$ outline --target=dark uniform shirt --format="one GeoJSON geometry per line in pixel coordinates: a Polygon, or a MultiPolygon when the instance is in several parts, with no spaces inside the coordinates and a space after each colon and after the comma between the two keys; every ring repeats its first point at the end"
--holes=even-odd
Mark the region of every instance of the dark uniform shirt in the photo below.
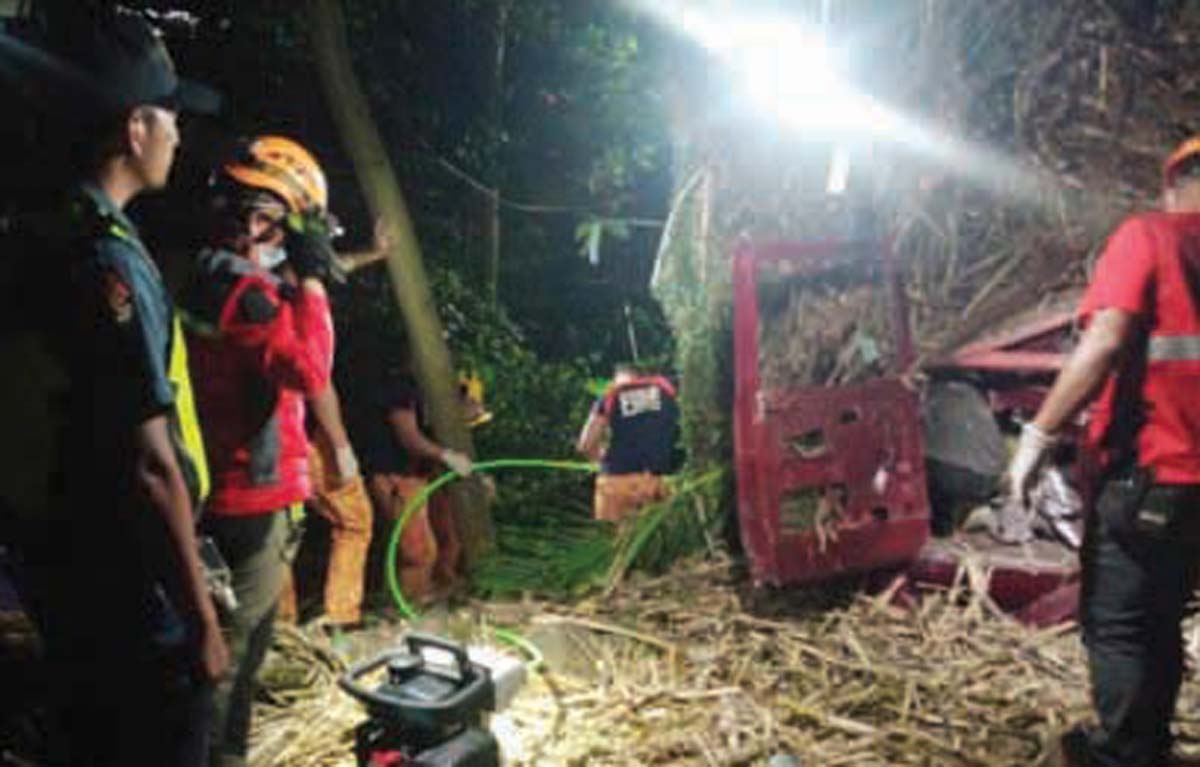
{"type": "Polygon", "coordinates": [[[678,410],[673,389],[666,382],[656,378],[640,379],[611,389],[593,405],[594,412],[608,417],[611,432],[610,443],[602,463],[602,472],[606,474],[628,474],[644,472],[659,475],[670,474],[673,470],[678,410]]]}
{"type": "Polygon", "coordinates": [[[413,461],[396,437],[389,420],[389,415],[396,410],[413,410],[416,416],[418,427],[425,429],[424,416],[419,387],[410,376],[395,372],[385,375],[382,384],[368,390],[360,407],[355,408],[359,416],[352,421],[352,441],[366,474],[419,474],[423,468],[413,461]]]}
{"type": "Polygon", "coordinates": [[[127,652],[183,643],[183,625],[167,594],[179,585],[168,581],[174,571],[165,564],[170,541],[158,515],[148,508],[135,482],[137,426],[156,416],[167,416],[180,464],[196,496],[200,492],[197,466],[182,448],[176,398],[177,383],[169,376],[173,351],[180,354],[172,305],[158,269],[141,243],[136,227],[99,188],[83,184],[71,198],[61,241],[51,250],[59,279],[46,290],[42,326],[67,375],[57,439],[58,457],[51,504],[69,558],[66,570],[93,598],[78,606],[83,616],[94,610],[120,629],[115,635],[132,644],[127,652]]]}

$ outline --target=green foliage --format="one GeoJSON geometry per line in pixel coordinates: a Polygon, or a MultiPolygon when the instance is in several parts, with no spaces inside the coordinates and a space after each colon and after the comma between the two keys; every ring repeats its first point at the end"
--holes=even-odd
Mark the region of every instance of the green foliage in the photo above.
{"type": "Polygon", "coordinates": [[[712,537],[723,523],[710,502],[712,493],[718,490],[725,472],[720,468],[701,474],[684,474],[671,480],[671,497],[644,508],[635,521],[618,535],[606,581],[610,588],[620,581],[632,569],[656,573],[662,572],[680,558],[710,545],[712,537]]]}
{"type": "Polygon", "coordinates": [[[548,510],[535,517],[499,522],[496,551],[472,577],[476,591],[487,597],[508,597],[531,594],[552,598],[572,597],[600,588],[612,588],[632,570],[659,574],[681,557],[706,547],[722,522],[708,498],[722,485],[723,472],[719,470],[699,475],[683,475],[671,480],[672,494],[669,499],[646,506],[630,523],[617,526],[568,511],[548,510]]]}
{"type": "Polygon", "coordinates": [[[601,584],[613,560],[615,550],[614,529],[610,523],[597,522],[577,513],[547,513],[538,520],[522,523],[510,521],[497,523],[497,544],[494,554],[483,562],[472,577],[473,586],[479,594],[489,597],[505,597],[529,593],[558,598],[578,595],[601,584]]]}
{"type": "Polygon", "coordinates": [[[484,381],[486,403],[495,416],[494,421],[477,432],[477,446],[481,454],[490,457],[523,457],[564,458],[572,456],[575,435],[586,417],[591,400],[588,388],[592,375],[587,366],[580,362],[545,362],[532,351],[525,336],[502,308],[492,305],[466,286],[462,279],[453,271],[442,271],[435,279],[434,289],[459,369],[474,372],[484,381]]]}
{"type": "MultiPolygon", "coordinates": [[[[720,494],[723,471],[684,475],[672,481],[673,495],[669,500],[646,507],[633,524],[618,528],[591,518],[591,478],[575,473],[508,474],[497,477],[498,495],[494,510],[497,532],[496,552],[474,574],[475,588],[486,596],[509,596],[528,592],[554,597],[573,596],[620,580],[629,570],[661,571],[681,556],[702,548],[722,521],[713,498],[720,494]]],[[[591,401],[604,390],[605,380],[593,377],[586,362],[546,362],[533,353],[520,329],[504,313],[468,288],[456,273],[448,271],[437,275],[433,288],[460,367],[474,372],[484,380],[488,407],[496,414],[493,422],[475,432],[476,446],[481,458],[570,457],[577,430],[585,420],[591,401]]],[[[639,324],[638,312],[630,312],[635,326],[639,324]]]]}
{"type": "MultiPolygon", "coordinates": [[[[494,413],[494,420],[473,433],[477,454],[482,458],[574,458],[575,436],[585,420],[593,397],[589,389],[593,374],[583,362],[547,362],[534,353],[523,333],[501,308],[491,304],[469,288],[455,272],[443,270],[434,280],[434,290],[459,369],[473,372],[484,381],[486,406],[494,413]]],[[[500,492],[494,512],[497,521],[538,519],[544,510],[564,510],[586,516],[590,505],[590,481],[576,474],[560,473],[529,475],[517,473],[500,478],[500,492]]]]}
{"type": "Polygon", "coordinates": [[[580,223],[576,228],[575,236],[580,248],[580,253],[593,265],[598,265],[600,261],[600,248],[605,235],[620,240],[628,240],[630,236],[630,227],[625,221],[619,220],[590,217],[580,223]]]}
{"type": "Polygon", "coordinates": [[[666,249],[660,256],[660,274],[655,293],[672,328],[675,341],[675,365],[681,376],[680,396],[681,428],[690,470],[704,472],[730,464],[732,454],[732,308],[727,265],[717,252],[719,247],[697,235],[698,223],[705,214],[696,183],[701,177],[696,175],[691,181],[680,180],[680,192],[666,249]]]}

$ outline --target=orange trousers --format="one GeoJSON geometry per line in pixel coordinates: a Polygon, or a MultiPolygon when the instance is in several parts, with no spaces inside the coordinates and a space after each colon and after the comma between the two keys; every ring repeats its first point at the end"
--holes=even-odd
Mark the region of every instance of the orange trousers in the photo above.
{"type": "MultiPolygon", "coordinates": [[[[332,527],[329,560],[326,571],[324,594],[325,615],[334,623],[355,623],[361,619],[365,572],[372,531],[372,508],[362,478],[356,477],[348,482],[340,483],[333,466],[327,466],[319,449],[311,445],[309,453],[309,467],[314,493],[311,502],[316,511],[329,521],[332,527]]],[[[294,580],[289,569],[277,614],[280,620],[294,622],[298,618],[294,580]]]]}
{"type": "MultiPolygon", "coordinates": [[[[398,555],[397,574],[404,596],[417,604],[427,603],[435,598],[435,588],[453,583],[458,577],[462,548],[446,496],[436,493],[426,505],[422,505],[410,517],[401,535],[398,555]]],[[[428,486],[426,480],[416,476],[393,474],[375,474],[370,477],[370,491],[378,513],[389,524],[398,520],[409,500],[428,486]]]]}
{"type": "Polygon", "coordinates": [[[596,519],[618,522],[634,514],[646,505],[667,498],[669,491],[663,477],[645,472],[630,474],[599,475],[596,479],[594,498],[594,514],[596,519]]]}

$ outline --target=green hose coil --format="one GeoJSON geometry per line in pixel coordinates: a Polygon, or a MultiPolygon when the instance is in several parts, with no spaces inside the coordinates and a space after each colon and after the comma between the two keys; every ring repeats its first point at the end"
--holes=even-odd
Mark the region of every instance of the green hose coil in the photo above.
{"type": "MultiPolygon", "coordinates": [[[[397,575],[397,555],[403,530],[411,516],[426,503],[432,494],[451,482],[462,477],[454,471],[447,471],[430,483],[420,492],[408,500],[392,529],[387,547],[385,561],[385,575],[389,590],[399,611],[405,618],[412,619],[419,617],[419,613],[405,600],[397,575]]],[[[596,464],[570,461],[539,459],[499,459],[474,463],[473,471],[485,473],[498,469],[516,468],[572,471],[594,473],[599,469],[596,464]]]]}

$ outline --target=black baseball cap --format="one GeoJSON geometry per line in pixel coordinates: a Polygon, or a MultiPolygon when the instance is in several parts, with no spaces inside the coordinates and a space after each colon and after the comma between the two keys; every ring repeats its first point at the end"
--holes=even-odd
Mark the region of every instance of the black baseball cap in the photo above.
{"type": "Polygon", "coordinates": [[[99,18],[88,30],[81,30],[83,39],[71,40],[70,49],[64,52],[74,64],[82,69],[86,85],[100,101],[101,106],[117,112],[140,105],[155,105],[176,111],[209,114],[219,112],[222,98],[216,91],[198,83],[180,78],[158,31],[145,19],[135,12],[118,10],[99,18]]]}

